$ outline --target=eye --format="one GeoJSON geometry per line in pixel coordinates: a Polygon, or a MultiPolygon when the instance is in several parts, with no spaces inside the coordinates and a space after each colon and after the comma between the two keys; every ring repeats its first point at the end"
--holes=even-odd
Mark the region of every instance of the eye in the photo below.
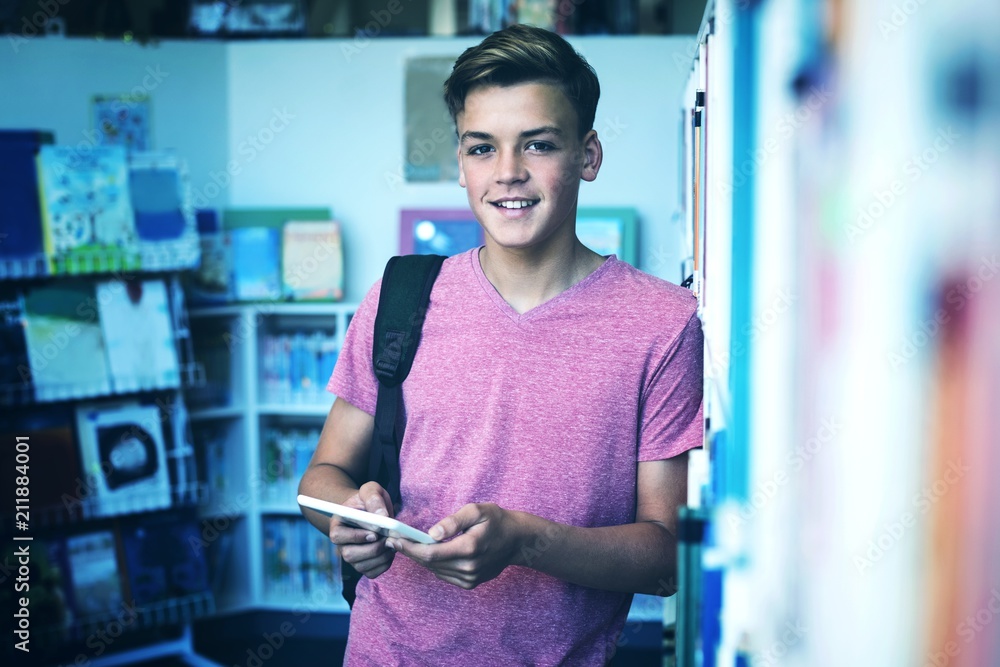
{"type": "Polygon", "coordinates": [[[546,152],[556,149],[552,144],[542,141],[532,141],[527,145],[527,149],[536,151],[541,152],[546,152]]]}
{"type": "Polygon", "coordinates": [[[493,150],[492,146],[486,145],[476,145],[467,150],[467,155],[483,155],[493,150]]]}

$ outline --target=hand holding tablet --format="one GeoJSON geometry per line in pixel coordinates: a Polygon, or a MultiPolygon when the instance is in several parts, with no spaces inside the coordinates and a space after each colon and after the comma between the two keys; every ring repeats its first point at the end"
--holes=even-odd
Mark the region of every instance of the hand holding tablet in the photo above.
{"type": "Polygon", "coordinates": [[[371,531],[384,536],[406,539],[423,544],[435,544],[439,542],[427,534],[395,519],[304,495],[298,495],[297,501],[300,506],[307,507],[330,516],[336,516],[346,524],[371,531]]]}

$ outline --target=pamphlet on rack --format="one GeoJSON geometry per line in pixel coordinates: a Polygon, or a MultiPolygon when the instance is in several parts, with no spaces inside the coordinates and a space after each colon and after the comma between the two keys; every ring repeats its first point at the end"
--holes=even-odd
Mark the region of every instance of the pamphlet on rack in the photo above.
{"type": "Polygon", "coordinates": [[[78,406],[76,412],[77,429],[87,492],[84,502],[84,517],[107,516],[166,508],[171,505],[170,484],[160,410],[156,405],[142,405],[134,400],[115,403],[92,403],[78,406]]]}

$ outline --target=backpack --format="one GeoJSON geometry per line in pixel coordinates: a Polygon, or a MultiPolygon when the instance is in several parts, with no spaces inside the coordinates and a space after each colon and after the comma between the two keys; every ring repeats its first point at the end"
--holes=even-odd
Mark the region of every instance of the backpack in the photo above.
{"type": "MultiPolygon", "coordinates": [[[[373,369],[379,383],[367,479],[376,481],[388,491],[395,514],[401,507],[399,453],[405,428],[402,416],[401,385],[409,373],[419,342],[432,288],[445,257],[438,255],[408,255],[392,257],[387,263],[381,284],[379,304],[374,325],[372,359],[373,369]]],[[[341,561],[344,598],[351,607],[354,603],[356,586],[362,575],[346,562],[341,561]]]]}

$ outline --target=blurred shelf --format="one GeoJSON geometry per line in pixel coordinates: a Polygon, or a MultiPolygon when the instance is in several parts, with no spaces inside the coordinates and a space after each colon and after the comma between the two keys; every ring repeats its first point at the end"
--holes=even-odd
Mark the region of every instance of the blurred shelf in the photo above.
{"type": "Polygon", "coordinates": [[[230,419],[243,417],[246,413],[246,408],[243,406],[223,406],[223,407],[199,409],[190,412],[190,417],[192,421],[203,421],[221,419],[230,419]]]}
{"type": "Polygon", "coordinates": [[[333,403],[332,399],[329,404],[298,404],[266,403],[262,404],[257,407],[257,413],[261,415],[270,416],[294,416],[325,417],[329,412],[333,403]]]}

